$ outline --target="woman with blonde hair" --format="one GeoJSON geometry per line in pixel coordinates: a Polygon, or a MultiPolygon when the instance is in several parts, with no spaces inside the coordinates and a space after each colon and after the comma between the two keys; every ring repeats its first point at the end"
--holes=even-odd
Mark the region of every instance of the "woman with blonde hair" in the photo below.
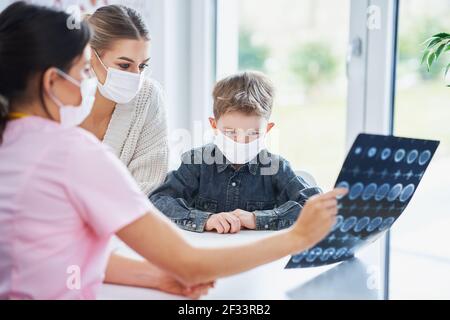
{"type": "Polygon", "coordinates": [[[149,33],[140,15],[133,9],[120,5],[109,5],[98,8],[92,15],[86,15],[86,21],[90,26],[93,33],[90,43],[92,50],[91,66],[98,81],[98,87],[95,103],[89,117],[82,123],[81,127],[91,132],[101,141],[112,148],[114,152],[127,167],[143,192],[147,195],[163,182],[167,173],[168,157],[167,129],[164,106],[164,101],[161,87],[155,80],[148,78],[148,72],[150,60],[149,54],[150,38],[149,33]]]}

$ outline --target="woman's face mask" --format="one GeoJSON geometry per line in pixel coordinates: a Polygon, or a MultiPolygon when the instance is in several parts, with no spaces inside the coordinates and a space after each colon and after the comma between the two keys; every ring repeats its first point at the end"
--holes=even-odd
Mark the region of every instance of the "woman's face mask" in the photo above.
{"type": "Polygon", "coordinates": [[[95,94],[97,87],[97,82],[95,78],[87,78],[81,81],[81,82],[75,79],[61,70],[57,69],[58,74],[68,81],[80,88],[82,99],[82,103],[78,106],[68,105],[64,105],[61,100],[57,98],[53,92],[50,92],[50,97],[59,108],[60,116],[60,122],[62,126],[67,127],[74,127],[80,125],[89,115],[92,109],[95,99],[95,94]]]}
{"type": "Polygon", "coordinates": [[[123,104],[128,103],[134,99],[142,87],[144,77],[144,73],[134,73],[120,70],[106,66],[100,58],[96,51],[94,49],[94,53],[99,61],[103,67],[107,72],[105,83],[101,84],[99,80],[98,84],[98,88],[101,94],[106,98],[114,102],[119,104],[123,104]]]}

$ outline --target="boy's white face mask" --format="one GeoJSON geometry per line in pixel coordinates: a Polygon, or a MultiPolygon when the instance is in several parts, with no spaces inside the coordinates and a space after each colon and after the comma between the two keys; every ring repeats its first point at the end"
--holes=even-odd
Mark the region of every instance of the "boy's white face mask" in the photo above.
{"type": "Polygon", "coordinates": [[[215,136],[214,143],[219,149],[228,161],[232,164],[246,164],[250,162],[256,158],[262,150],[266,149],[265,134],[259,138],[249,143],[239,143],[230,138],[223,134],[221,130],[216,130],[217,132],[215,136]]]}
{"type": "Polygon", "coordinates": [[[98,88],[100,93],[106,98],[119,104],[123,104],[128,103],[133,100],[141,89],[143,84],[144,78],[144,73],[136,73],[128,72],[108,67],[104,64],[95,50],[94,49],[94,53],[100,62],[107,72],[106,80],[104,84],[98,83],[98,88]]]}

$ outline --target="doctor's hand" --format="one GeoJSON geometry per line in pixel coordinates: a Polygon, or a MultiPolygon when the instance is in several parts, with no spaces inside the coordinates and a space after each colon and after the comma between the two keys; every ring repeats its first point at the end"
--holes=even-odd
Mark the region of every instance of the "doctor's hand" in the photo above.
{"type": "Polygon", "coordinates": [[[198,299],[202,296],[207,294],[210,289],[214,287],[214,282],[203,284],[198,285],[191,287],[187,287],[170,275],[162,271],[158,278],[158,282],[157,289],[164,292],[171,294],[187,297],[191,299],[198,299]]]}
{"type": "Polygon", "coordinates": [[[216,230],[218,234],[237,233],[241,230],[241,222],[239,218],[231,212],[224,213],[214,214],[210,216],[206,223],[205,230],[208,231],[212,231],[216,230]]]}
{"type": "Polygon", "coordinates": [[[338,212],[338,204],[337,197],[341,197],[348,193],[348,189],[336,189],[325,194],[313,197],[308,200],[303,208],[299,217],[295,224],[291,228],[290,232],[298,239],[297,243],[301,246],[303,245],[302,250],[304,250],[305,243],[310,248],[314,246],[328,235],[336,221],[336,216],[338,212]]]}
{"type": "Polygon", "coordinates": [[[196,286],[188,287],[179,281],[171,274],[165,271],[153,264],[147,261],[132,259],[119,255],[121,254],[112,253],[108,261],[104,282],[112,284],[136,287],[151,288],[175,295],[184,296],[193,299],[198,299],[203,295],[207,294],[209,289],[214,287],[214,282],[202,283],[196,286]]]}

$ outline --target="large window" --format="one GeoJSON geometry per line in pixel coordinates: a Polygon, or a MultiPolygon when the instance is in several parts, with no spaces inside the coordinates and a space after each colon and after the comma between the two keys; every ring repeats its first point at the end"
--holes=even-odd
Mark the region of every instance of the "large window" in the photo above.
{"type": "Polygon", "coordinates": [[[390,298],[425,298],[450,298],[450,234],[447,230],[450,226],[450,124],[450,88],[445,87],[444,74],[444,61],[448,63],[448,58],[433,67],[430,73],[420,63],[422,44],[424,40],[437,33],[450,31],[450,0],[409,0],[400,2],[399,33],[398,37],[399,51],[395,117],[395,135],[440,140],[441,145],[415,197],[405,213],[393,229],[391,247],[390,298]]]}
{"type": "Polygon", "coordinates": [[[272,78],[277,89],[277,96],[272,119],[277,125],[271,145],[274,150],[289,160],[296,170],[306,171],[314,176],[321,187],[328,189],[333,186],[345,154],[347,80],[345,68],[346,51],[349,35],[350,13],[350,1],[306,0],[302,1],[294,0],[238,0],[239,22],[239,44],[238,69],[243,70],[251,69],[265,72],[272,78]]]}
{"type": "MultiPolygon", "coordinates": [[[[390,126],[391,90],[393,58],[393,34],[396,2],[380,0],[342,0],[338,1],[324,0],[217,0],[217,30],[216,71],[218,79],[235,71],[252,69],[266,72],[274,82],[277,89],[277,95],[272,119],[276,124],[277,131],[272,132],[269,147],[289,160],[296,170],[311,173],[324,191],[332,188],[348,148],[358,133],[365,132],[386,134],[390,126]]],[[[376,270],[380,297],[386,297],[385,247],[383,239],[367,249],[369,270],[376,270]]]]}

